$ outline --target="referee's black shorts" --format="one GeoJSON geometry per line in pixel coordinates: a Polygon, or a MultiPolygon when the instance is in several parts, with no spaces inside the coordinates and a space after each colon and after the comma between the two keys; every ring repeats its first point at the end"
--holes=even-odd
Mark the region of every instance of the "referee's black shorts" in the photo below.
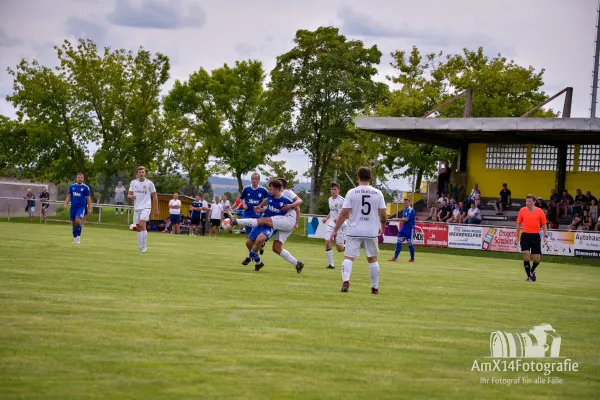
{"type": "Polygon", "coordinates": [[[541,238],[539,233],[522,233],[520,240],[521,251],[528,251],[532,254],[541,254],[541,238]]]}

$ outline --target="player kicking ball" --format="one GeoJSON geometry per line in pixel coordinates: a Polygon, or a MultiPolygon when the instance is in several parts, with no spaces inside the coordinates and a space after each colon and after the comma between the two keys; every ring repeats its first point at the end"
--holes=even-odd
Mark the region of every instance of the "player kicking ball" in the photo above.
{"type": "MultiPolygon", "coordinates": [[[[331,235],[343,206],[345,198],[339,195],[340,186],[335,182],[331,182],[330,189],[331,196],[328,201],[330,211],[326,218],[322,220],[323,223],[327,223],[327,229],[325,235],[326,254],[328,262],[327,269],[334,269],[335,267],[332,246],[332,242],[331,235]]],[[[346,225],[342,225],[341,229],[338,233],[335,240],[336,246],[336,250],[342,253],[345,249],[345,229],[346,225]]]]}
{"type": "Polygon", "coordinates": [[[91,215],[91,200],[89,187],[83,183],[84,177],[83,173],[78,173],[76,177],[76,183],[69,186],[69,190],[64,203],[64,209],[66,210],[69,203],[71,201],[70,214],[70,220],[72,224],[73,240],[73,244],[80,244],[80,239],[82,231],[82,223],[86,210],[91,215]]]}
{"type": "Polygon", "coordinates": [[[137,227],[139,247],[138,252],[145,253],[147,250],[147,223],[150,219],[150,211],[152,207],[155,217],[159,217],[158,206],[158,199],[154,184],[149,180],[145,178],[145,167],[139,166],[137,169],[137,179],[131,182],[129,188],[128,198],[134,200],[134,217],[133,222],[137,227]],[[151,206],[154,199],[154,207],[151,206]]]}
{"type": "Polygon", "coordinates": [[[407,242],[409,247],[410,257],[409,262],[414,262],[415,250],[412,241],[416,218],[416,214],[414,210],[411,206],[408,198],[404,198],[403,201],[404,208],[402,218],[394,218],[390,221],[398,221],[402,222],[402,227],[398,233],[396,249],[395,250],[394,257],[389,261],[396,261],[402,249],[403,242],[407,242]]]}
{"type": "Polygon", "coordinates": [[[385,230],[387,208],[381,191],[370,186],[372,175],[371,170],[365,166],[358,169],[359,186],[349,191],[346,196],[342,210],[332,233],[332,241],[336,237],[344,222],[349,219],[348,225],[346,229],[346,241],[345,258],[342,265],[342,292],[349,292],[350,278],[354,260],[360,256],[360,248],[364,247],[367,258],[371,280],[371,294],[379,294],[378,287],[380,268],[377,260],[378,248],[378,237],[382,235],[385,230]]]}
{"type": "MultiPolygon", "coordinates": [[[[241,264],[248,265],[252,259],[255,263],[255,271],[259,271],[264,265],[260,258],[259,251],[263,244],[272,236],[274,237],[273,251],[295,267],[297,272],[300,274],[304,266],[302,262],[295,259],[288,251],[283,249],[283,244],[292,232],[296,223],[295,216],[290,216],[290,212],[295,213],[296,202],[282,195],[283,183],[277,179],[270,179],[268,186],[269,195],[265,201],[266,205],[263,218],[244,220],[246,219],[237,220],[232,217],[232,224],[237,226],[239,221],[247,225],[254,226],[248,238],[247,245],[251,249],[249,255],[241,264]]],[[[255,211],[259,213],[261,207],[256,205],[255,211]]]]}

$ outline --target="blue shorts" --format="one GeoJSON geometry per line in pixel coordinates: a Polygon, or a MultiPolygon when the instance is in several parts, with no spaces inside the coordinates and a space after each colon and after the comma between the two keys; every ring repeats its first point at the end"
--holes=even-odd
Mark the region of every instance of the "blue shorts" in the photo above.
{"type": "Polygon", "coordinates": [[[181,215],[179,214],[170,214],[170,222],[173,226],[175,224],[180,224],[181,220],[181,215]]]}
{"type": "Polygon", "coordinates": [[[273,229],[272,227],[264,226],[258,226],[253,228],[248,237],[249,240],[256,241],[260,234],[264,234],[267,238],[267,239],[271,237],[273,234],[273,229]]]}
{"type": "Polygon", "coordinates": [[[398,238],[399,240],[403,238],[404,239],[407,241],[412,241],[413,237],[413,230],[411,229],[406,229],[402,228],[399,232],[398,234],[398,238]]]}
{"type": "Polygon", "coordinates": [[[254,227],[249,226],[245,226],[245,233],[248,237],[249,236],[254,228],[254,227]]]}
{"type": "Polygon", "coordinates": [[[70,209],[70,221],[74,221],[76,219],[82,219],[85,217],[83,216],[87,214],[87,207],[77,207],[71,206],[70,209]]]}

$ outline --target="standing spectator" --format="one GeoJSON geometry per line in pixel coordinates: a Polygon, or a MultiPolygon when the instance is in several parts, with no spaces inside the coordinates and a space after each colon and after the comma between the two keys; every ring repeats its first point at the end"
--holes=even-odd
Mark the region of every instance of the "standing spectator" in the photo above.
{"type": "Polygon", "coordinates": [[[169,202],[170,216],[170,220],[172,228],[172,232],[170,233],[177,234],[181,233],[180,229],[181,217],[181,202],[178,198],[178,194],[176,191],[173,195],[173,200],[172,198],[169,202]]]}
{"type": "Polygon", "coordinates": [[[442,207],[440,207],[440,210],[438,214],[438,221],[443,222],[445,222],[452,217],[452,211],[449,205],[447,200],[444,200],[442,207]]]}
{"type": "Polygon", "coordinates": [[[467,199],[464,202],[465,205],[469,207],[474,203],[477,207],[481,204],[480,203],[481,194],[478,188],[478,184],[476,183],[475,183],[471,192],[467,199]]]}
{"type": "Polygon", "coordinates": [[[35,209],[36,200],[35,202],[35,196],[32,192],[31,188],[28,188],[26,194],[23,198],[27,200],[26,211],[28,211],[30,219],[30,223],[34,223],[35,209]]]}
{"type": "Polygon", "coordinates": [[[41,216],[43,223],[46,223],[47,215],[47,211],[49,207],[49,192],[48,192],[46,187],[43,187],[39,197],[41,205],[41,216]]]}
{"type": "Polygon", "coordinates": [[[594,198],[592,198],[591,203],[589,209],[589,213],[592,220],[593,225],[594,224],[598,222],[598,215],[599,217],[598,208],[598,204],[596,199],[594,198]]]}
{"type": "Polygon", "coordinates": [[[449,160],[445,160],[441,169],[440,167],[438,174],[438,178],[437,195],[440,197],[447,194],[448,183],[450,182],[451,170],[449,166],[449,160]]]}
{"type": "MultiPolygon", "coordinates": [[[[564,211],[564,215],[565,217],[569,216],[572,212],[572,205],[574,204],[574,200],[572,196],[569,194],[567,189],[562,190],[562,195],[560,204],[562,207],[564,211]],[[567,210],[571,209],[571,213],[567,210]]],[[[560,217],[560,213],[559,211],[558,217],[560,217]]]]}
{"type": "Polygon", "coordinates": [[[561,196],[557,193],[556,189],[551,189],[551,193],[549,207],[552,215],[554,215],[557,219],[559,215],[559,205],[561,201],[561,196]]]}
{"type": "Polygon", "coordinates": [[[224,211],[231,211],[231,204],[226,195],[223,195],[222,198],[222,202],[221,202],[224,211]]]}
{"type": "Polygon", "coordinates": [[[210,209],[210,223],[209,238],[214,228],[215,232],[215,237],[217,237],[219,233],[221,222],[223,215],[223,205],[221,202],[219,197],[215,195],[214,199],[214,203],[211,204],[210,209]]]}
{"type": "Polygon", "coordinates": [[[205,200],[203,195],[200,195],[200,200],[202,204],[202,208],[200,216],[200,227],[201,235],[205,237],[207,221],[207,216],[210,209],[210,206],[206,200],[205,200]]]}
{"type": "MultiPolygon", "coordinates": [[[[119,180],[115,189],[115,204],[118,205],[124,205],[126,188],[123,185],[123,181],[119,180]]],[[[119,207],[118,207],[116,208],[115,209],[117,215],[119,212],[119,207]]],[[[121,208],[121,214],[125,213],[124,212],[124,208],[122,206],[121,208]]]]}
{"type": "Polygon", "coordinates": [[[482,220],[481,214],[479,209],[475,203],[471,203],[470,208],[467,213],[467,218],[463,219],[463,223],[472,224],[481,224],[482,220]]]}
{"type": "Polygon", "coordinates": [[[573,204],[572,211],[573,213],[577,212],[581,215],[584,208],[587,208],[588,199],[584,194],[583,196],[581,189],[577,189],[576,192],[575,200],[573,204]]]}
{"type": "Polygon", "coordinates": [[[582,222],[578,229],[581,230],[591,231],[592,229],[592,224],[593,226],[592,220],[589,214],[588,210],[584,210],[583,213],[582,222]]]}
{"type": "Polygon", "coordinates": [[[507,187],[507,183],[502,183],[502,189],[499,194],[499,200],[494,203],[494,207],[496,211],[496,215],[503,215],[504,209],[510,208],[511,200],[511,191],[507,187]]]}
{"type": "Polygon", "coordinates": [[[201,218],[202,204],[201,197],[198,193],[193,201],[190,209],[191,213],[191,223],[190,236],[197,236],[201,218]]]}

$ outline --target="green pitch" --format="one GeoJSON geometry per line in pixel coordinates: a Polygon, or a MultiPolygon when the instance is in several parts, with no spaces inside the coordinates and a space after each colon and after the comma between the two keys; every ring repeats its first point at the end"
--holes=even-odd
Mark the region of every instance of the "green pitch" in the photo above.
{"type": "Polygon", "coordinates": [[[221,399],[449,398],[496,399],[594,398],[600,393],[600,267],[544,263],[538,268],[538,283],[526,283],[521,261],[418,252],[416,264],[405,263],[409,253],[405,249],[398,263],[388,262],[392,251],[382,250],[380,296],[372,296],[366,260],[355,261],[350,293],[339,293],[341,257],[336,253],[337,270],[326,270],[323,241],[295,237],[286,247],[307,265],[302,274],[268,250],[263,258],[266,266],[258,273],[240,264],[246,254],[240,235],[227,235],[217,238],[177,236],[149,232],[147,254],[137,254],[137,234],[121,229],[84,228],[81,246],[73,245],[69,225],[0,223],[0,399],[171,399],[198,398],[221,399]],[[544,377],[542,373],[470,371],[475,360],[488,361],[491,331],[525,332],[542,321],[551,324],[562,338],[560,355],[580,364],[577,372],[551,374],[563,380],[561,384],[521,384],[508,386],[481,382],[482,378],[544,377]]]}

